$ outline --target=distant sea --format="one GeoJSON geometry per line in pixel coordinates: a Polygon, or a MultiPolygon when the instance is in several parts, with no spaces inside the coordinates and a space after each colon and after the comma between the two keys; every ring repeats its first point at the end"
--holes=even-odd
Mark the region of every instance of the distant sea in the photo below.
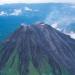
{"type": "Polygon", "coordinates": [[[67,30],[69,28],[73,28],[74,31],[75,29],[75,9],[74,5],[62,3],[63,4],[59,3],[46,3],[42,4],[10,4],[0,5],[0,42],[9,37],[22,23],[29,24],[27,25],[32,25],[37,22],[44,22],[50,25],[54,23],[57,23],[61,29],[62,27],[63,31],[65,29],[67,30]],[[70,25],[71,24],[73,25],[70,25]]]}

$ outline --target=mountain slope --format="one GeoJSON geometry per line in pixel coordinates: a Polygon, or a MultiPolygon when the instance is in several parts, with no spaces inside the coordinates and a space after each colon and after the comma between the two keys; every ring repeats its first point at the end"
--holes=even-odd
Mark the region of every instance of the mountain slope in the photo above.
{"type": "Polygon", "coordinates": [[[14,35],[12,35],[1,44],[0,53],[0,71],[1,75],[75,75],[75,40],[72,39],[68,36],[62,33],[61,33],[50,26],[42,23],[38,23],[40,24],[28,25],[30,26],[26,25],[22,26],[17,30],[12,34],[14,35]]]}

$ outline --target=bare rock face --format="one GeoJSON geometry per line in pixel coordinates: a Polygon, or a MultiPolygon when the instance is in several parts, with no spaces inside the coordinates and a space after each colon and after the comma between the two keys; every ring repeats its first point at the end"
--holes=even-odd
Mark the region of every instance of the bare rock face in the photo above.
{"type": "Polygon", "coordinates": [[[0,73],[1,73],[0,75],[71,75],[75,75],[75,40],[71,39],[69,36],[62,33],[56,30],[50,26],[42,23],[38,23],[40,24],[32,25],[23,25],[18,29],[7,39],[5,41],[1,46],[0,51],[0,73]],[[67,73],[68,74],[65,74],[64,69],[67,73]],[[9,68],[11,70],[9,71],[9,68]],[[8,73],[10,72],[11,72],[12,73],[8,73]]]}

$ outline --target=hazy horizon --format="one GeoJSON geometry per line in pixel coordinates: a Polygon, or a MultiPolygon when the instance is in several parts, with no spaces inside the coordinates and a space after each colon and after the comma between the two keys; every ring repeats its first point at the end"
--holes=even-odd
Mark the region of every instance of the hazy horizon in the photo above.
{"type": "Polygon", "coordinates": [[[0,0],[0,4],[6,4],[19,3],[28,3],[26,4],[35,3],[68,3],[75,4],[75,0],[65,0],[67,1],[63,0],[64,1],[58,0],[0,0]]]}

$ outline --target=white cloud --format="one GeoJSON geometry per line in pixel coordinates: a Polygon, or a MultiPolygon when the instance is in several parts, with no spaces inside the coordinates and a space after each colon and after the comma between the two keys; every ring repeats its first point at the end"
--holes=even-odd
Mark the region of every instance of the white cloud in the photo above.
{"type": "Polygon", "coordinates": [[[51,25],[53,28],[58,28],[58,23],[56,22],[51,25]]]}
{"type": "Polygon", "coordinates": [[[32,12],[38,12],[40,10],[36,9],[33,9],[29,7],[25,7],[24,10],[30,12],[34,11],[32,12]]]}
{"type": "Polygon", "coordinates": [[[24,11],[33,11],[31,8],[27,7],[23,8],[26,10],[24,11]]]}
{"type": "Polygon", "coordinates": [[[46,3],[51,2],[60,3],[58,2],[63,3],[75,3],[75,0],[0,0],[0,4],[9,3],[46,3]]]}
{"type": "Polygon", "coordinates": [[[70,34],[71,38],[75,39],[75,33],[71,33],[73,34],[70,34]]]}
{"type": "Polygon", "coordinates": [[[3,16],[8,15],[6,12],[2,11],[0,12],[0,16],[3,16]]]}
{"type": "Polygon", "coordinates": [[[56,22],[51,25],[51,26],[56,29],[60,31],[62,30],[58,27],[60,26],[58,22],[56,22]]]}
{"type": "Polygon", "coordinates": [[[17,16],[21,14],[22,12],[22,10],[20,9],[13,9],[15,10],[11,13],[10,14],[10,15],[17,16]]]}
{"type": "Polygon", "coordinates": [[[70,31],[72,32],[68,33],[64,33],[70,36],[71,38],[75,39],[75,32],[70,31]]]}

